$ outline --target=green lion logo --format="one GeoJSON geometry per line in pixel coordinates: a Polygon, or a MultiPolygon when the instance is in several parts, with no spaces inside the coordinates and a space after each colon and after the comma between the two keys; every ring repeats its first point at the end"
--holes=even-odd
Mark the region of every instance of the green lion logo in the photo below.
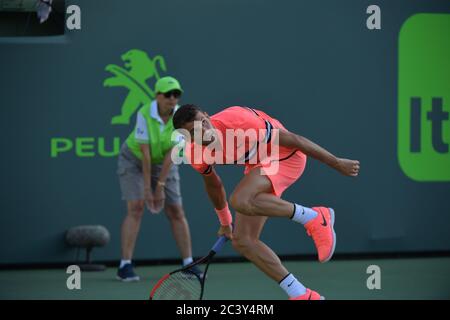
{"type": "Polygon", "coordinates": [[[160,76],[157,69],[157,64],[162,71],[167,72],[164,58],[161,56],[155,56],[152,60],[143,50],[133,49],[120,56],[124,63],[125,68],[112,64],[107,65],[105,70],[115,75],[104,80],[103,87],[124,87],[128,89],[129,93],[122,105],[121,110],[121,114],[114,116],[111,120],[111,125],[128,125],[131,117],[137,110],[141,106],[152,102],[155,97],[155,92],[146,83],[147,79],[155,78],[155,81],[159,80],[160,76]]]}

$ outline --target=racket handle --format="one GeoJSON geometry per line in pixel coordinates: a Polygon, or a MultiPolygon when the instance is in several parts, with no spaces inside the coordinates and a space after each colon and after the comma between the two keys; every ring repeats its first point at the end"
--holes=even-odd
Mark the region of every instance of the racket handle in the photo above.
{"type": "Polygon", "coordinates": [[[211,251],[215,253],[219,252],[227,241],[229,239],[224,235],[222,235],[216,242],[212,248],[211,251]]]}

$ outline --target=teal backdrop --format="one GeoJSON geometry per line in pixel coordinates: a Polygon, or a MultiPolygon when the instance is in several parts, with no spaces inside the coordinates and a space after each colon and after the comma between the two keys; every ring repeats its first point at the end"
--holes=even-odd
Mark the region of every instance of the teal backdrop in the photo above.
{"type": "MultiPolygon", "coordinates": [[[[64,244],[64,233],[71,225],[102,224],[112,233],[108,246],[95,251],[95,259],[112,261],[120,258],[120,226],[126,211],[125,204],[121,199],[116,169],[118,160],[111,154],[133,128],[136,116],[131,110],[152,97],[151,91],[158,76],[171,75],[179,79],[185,92],[180,103],[196,103],[211,114],[231,105],[244,105],[262,109],[283,122],[287,128],[313,140],[339,156],[361,160],[361,174],[355,179],[344,177],[320,163],[310,159],[302,179],[285,193],[285,199],[309,206],[324,204],[336,209],[337,253],[370,253],[450,251],[450,182],[417,182],[405,175],[400,166],[397,153],[398,75],[399,31],[406,20],[417,13],[450,13],[449,1],[325,0],[316,1],[260,0],[150,0],[65,1],[81,7],[81,30],[66,30],[65,35],[52,37],[0,37],[0,123],[2,152],[1,162],[0,264],[69,262],[74,260],[76,252],[64,244]],[[381,30],[368,30],[366,7],[376,3],[381,9],[381,30]],[[129,124],[111,124],[128,98],[126,110],[132,113],[129,124]]],[[[204,191],[201,177],[184,164],[180,169],[183,200],[192,233],[194,255],[205,254],[213,242],[218,228],[218,221],[204,191]]],[[[135,259],[150,260],[177,258],[178,254],[166,216],[145,213],[136,249],[135,259]]],[[[272,219],[267,224],[262,237],[279,255],[313,254],[316,250],[301,226],[286,220],[272,219]]],[[[229,195],[242,176],[243,167],[218,167],[229,195]]],[[[221,255],[236,256],[229,245],[221,255]]],[[[449,101],[444,101],[444,108],[450,112],[449,101]]],[[[444,133],[450,132],[447,121],[444,133]]],[[[450,30],[440,30],[450,36],[450,30]]]]}

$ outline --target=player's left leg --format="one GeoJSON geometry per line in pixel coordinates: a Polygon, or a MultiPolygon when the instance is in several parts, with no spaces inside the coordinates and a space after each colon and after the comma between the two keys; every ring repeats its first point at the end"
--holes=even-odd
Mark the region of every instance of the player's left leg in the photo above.
{"type": "Polygon", "coordinates": [[[266,245],[259,239],[262,230],[267,219],[267,217],[259,216],[249,216],[236,212],[233,234],[233,240],[232,242],[234,249],[244,256],[249,260],[255,264],[258,268],[275,281],[279,281],[288,274],[288,271],[285,269],[277,255],[266,245]]]}
{"type": "Polygon", "coordinates": [[[259,239],[262,230],[268,217],[258,216],[250,216],[241,214],[236,211],[235,228],[233,234],[233,239],[232,244],[235,249],[258,267],[262,271],[271,278],[279,283],[280,287],[286,292],[291,299],[306,299],[315,300],[321,298],[319,294],[311,290],[304,287],[282,264],[279,258],[274,251],[259,239]]]}

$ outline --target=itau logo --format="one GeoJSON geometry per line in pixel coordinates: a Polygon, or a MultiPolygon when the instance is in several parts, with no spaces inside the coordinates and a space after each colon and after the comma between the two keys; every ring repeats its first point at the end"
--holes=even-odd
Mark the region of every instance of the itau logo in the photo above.
{"type": "Polygon", "coordinates": [[[418,181],[450,181],[450,117],[450,14],[416,14],[408,19],[402,26],[399,37],[398,130],[398,154],[400,166],[405,174],[412,179],[418,181]]]}
{"type": "Polygon", "coordinates": [[[128,125],[133,114],[142,106],[152,102],[155,97],[155,93],[146,82],[151,79],[155,82],[160,79],[158,67],[165,72],[167,71],[165,61],[162,56],[156,56],[152,59],[143,50],[133,49],[125,53],[121,57],[124,62],[124,68],[114,64],[106,65],[106,71],[110,72],[113,76],[106,79],[103,83],[104,87],[126,87],[130,92],[123,102],[121,109],[121,113],[111,118],[111,125],[128,125]]]}

